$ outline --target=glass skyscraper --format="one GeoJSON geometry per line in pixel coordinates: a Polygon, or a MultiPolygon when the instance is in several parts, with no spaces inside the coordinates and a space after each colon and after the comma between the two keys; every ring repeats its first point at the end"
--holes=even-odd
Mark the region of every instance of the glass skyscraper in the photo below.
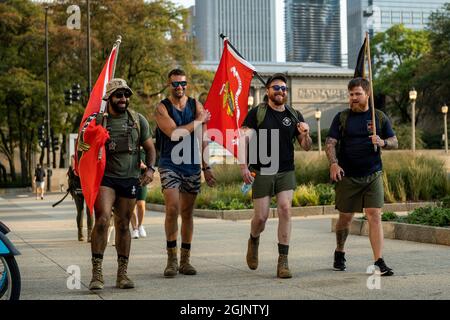
{"type": "Polygon", "coordinates": [[[435,11],[441,8],[446,2],[450,2],[450,0],[347,0],[348,46],[348,52],[349,68],[355,68],[358,52],[363,42],[366,30],[371,35],[385,31],[395,24],[403,24],[408,28],[415,30],[421,30],[426,28],[430,14],[435,11]]]}
{"type": "Polygon", "coordinates": [[[275,0],[196,0],[195,4],[194,31],[194,37],[201,53],[203,61],[219,61],[223,47],[223,41],[219,36],[220,32],[224,34],[229,38],[231,43],[235,46],[246,59],[251,62],[276,62],[276,31],[275,0]]]}
{"type": "Polygon", "coordinates": [[[286,37],[285,41],[286,53],[286,61],[299,62],[313,62],[329,64],[338,66],[342,65],[341,45],[340,0],[285,0],[285,21],[286,37]]]}

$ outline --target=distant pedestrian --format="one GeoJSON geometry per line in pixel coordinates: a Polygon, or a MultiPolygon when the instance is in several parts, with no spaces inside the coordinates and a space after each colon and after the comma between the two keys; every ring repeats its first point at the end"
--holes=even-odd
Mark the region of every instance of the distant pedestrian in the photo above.
{"type": "Polygon", "coordinates": [[[35,170],[34,180],[36,187],[36,200],[40,199],[39,198],[39,193],[42,200],[44,199],[45,185],[45,179],[46,175],[45,171],[41,166],[41,164],[37,164],[37,166],[35,170]]]}
{"type": "MultiPolygon", "coordinates": [[[[72,155],[71,160],[71,165],[70,165],[67,173],[68,179],[68,185],[69,191],[72,197],[75,202],[77,213],[76,219],[78,232],[78,241],[84,241],[83,229],[84,211],[85,204],[84,197],[81,187],[81,182],[79,177],[74,169],[75,163],[74,155],[72,155]]],[[[93,224],[94,219],[89,210],[88,206],[86,204],[87,230],[87,242],[91,242],[91,235],[93,224]]]]}
{"type": "Polygon", "coordinates": [[[351,222],[355,212],[365,212],[369,226],[369,237],[372,248],[375,266],[379,267],[382,275],[387,276],[393,275],[392,269],[386,266],[382,254],[384,238],[381,220],[381,209],[384,204],[384,194],[382,174],[381,148],[388,149],[394,149],[398,148],[398,142],[389,119],[383,112],[376,110],[376,123],[377,135],[373,134],[372,114],[369,109],[370,85],[368,80],[361,78],[355,78],[348,83],[349,102],[350,108],[337,114],[332,123],[325,143],[327,156],[330,164],[330,178],[336,182],[336,208],[339,212],[339,218],[336,227],[336,237],[337,245],[334,255],[334,270],[341,271],[346,270],[344,246],[349,232],[351,222]],[[374,151],[374,145],[378,147],[374,151]]]}

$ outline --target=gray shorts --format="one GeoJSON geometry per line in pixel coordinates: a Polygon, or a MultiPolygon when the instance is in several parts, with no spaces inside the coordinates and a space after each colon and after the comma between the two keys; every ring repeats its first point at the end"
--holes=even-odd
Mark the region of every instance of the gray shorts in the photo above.
{"type": "Polygon", "coordinates": [[[39,188],[44,189],[45,187],[45,181],[36,181],[36,188],[39,188]]]}
{"type": "Polygon", "coordinates": [[[200,192],[201,178],[201,173],[196,174],[187,176],[185,175],[179,174],[169,169],[159,168],[158,170],[160,174],[161,182],[161,186],[163,191],[166,189],[179,189],[180,192],[186,193],[197,194],[200,192]]]}
{"type": "Polygon", "coordinates": [[[336,194],[336,209],[343,213],[348,213],[363,212],[363,208],[382,208],[384,204],[384,192],[382,176],[382,171],[377,172],[365,177],[343,177],[342,181],[337,182],[335,190],[336,194]]]}

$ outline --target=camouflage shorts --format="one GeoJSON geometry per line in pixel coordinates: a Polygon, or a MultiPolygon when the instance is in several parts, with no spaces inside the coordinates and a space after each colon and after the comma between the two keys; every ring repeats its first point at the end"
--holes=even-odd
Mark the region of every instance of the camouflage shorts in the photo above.
{"type": "Polygon", "coordinates": [[[185,193],[198,194],[200,191],[201,177],[201,173],[196,174],[187,176],[185,175],[179,174],[169,169],[160,168],[159,170],[161,181],[161,186],[163,191],[166,189],[179,189],[179,191],[185,193]]]}

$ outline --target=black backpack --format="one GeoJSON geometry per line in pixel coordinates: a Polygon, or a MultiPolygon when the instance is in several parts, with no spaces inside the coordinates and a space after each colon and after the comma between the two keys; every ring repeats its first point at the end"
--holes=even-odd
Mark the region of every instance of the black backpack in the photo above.
{"type": "MultiPolygon", "coordinates": [[[[162,135],[165,135],[162,131],[158,126],[156,126],[155,133],[155,147],[157,152],[161,152],[162,140],[162,135]]],[[[169,99],[167,98],[161,101],[165,107],[170,117],[173,119],[172,109],[172,105],[169,99]]],[[[192,98],[188,97],[187,106],[192,109],[191,110],[195,118],[196,110],[196,100],[192,98]]]]}

